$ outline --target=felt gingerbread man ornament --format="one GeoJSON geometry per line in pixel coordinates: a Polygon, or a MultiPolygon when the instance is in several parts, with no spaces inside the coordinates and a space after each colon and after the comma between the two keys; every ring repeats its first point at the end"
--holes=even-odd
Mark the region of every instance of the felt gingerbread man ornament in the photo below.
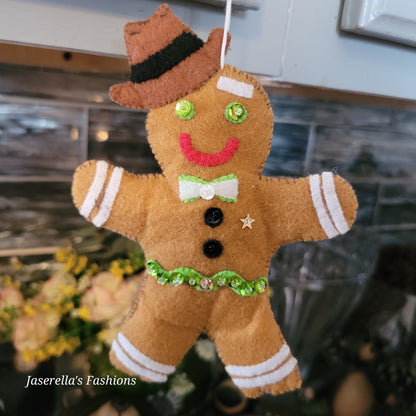
{"type": "Polygon", "coordinates": [[[249,397],[257,397],[264,393],[278,394],[298,388],[301,382],[298,366],[276,323],[270,306],[267,276],[271,256],[282,245],[300,240],[317,240],[335,237],[350,229],[356,214],[357,202],[351,186],[343,179],[329,172],[300,179],[271,178],[260,175],[272,144],[273,114],[266,92],[254,78],[232,66],[220,66],[220,57],[223,29],[214,29],[205,44],[171,12],[167,5],[163,5],[147,20],[125,25],[125,37],[131,72],[131,81],[111,87],[110,96],[117,103],[135,109],[150,108],[147,120],[148,140],[164,174],[134,175],[103,161],[88,161],[76,170],[72,189],[74,202],[82,215],[98,227],[105,227],[140,243],[146,254],[146,277],[135,302],[112,346],[109,358],[117,368],[150,382],[164,382],[203,331],[215,342],[218,353],[235,384],[249,397]]]}

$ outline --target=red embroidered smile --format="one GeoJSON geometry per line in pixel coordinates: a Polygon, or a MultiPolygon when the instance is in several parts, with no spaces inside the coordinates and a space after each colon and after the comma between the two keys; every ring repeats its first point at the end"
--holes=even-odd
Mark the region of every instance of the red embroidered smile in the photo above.
{"type": "Polygon", "coordinates": [[[229,139],[224,149],[217,153],[212,154],[204,153],[200,152],[193,147],[191,143],[191,136],[185,133],[182,133],[179,138],[179,143],[182,151],[186,158],[190,161],[200,166],[217,166],[226,163],[234,154],[238,148],[239,144],[239,140],[233,137],[229,139]]]}

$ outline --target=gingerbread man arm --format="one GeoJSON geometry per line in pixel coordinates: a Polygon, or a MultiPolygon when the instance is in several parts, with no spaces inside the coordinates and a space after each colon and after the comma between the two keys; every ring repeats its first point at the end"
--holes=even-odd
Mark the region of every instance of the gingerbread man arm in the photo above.
{"type": "Polygon", "coordinates": [[[137,241],[145,225],[147,210],[147,201],[158,177],[154,175],[134,175],[125,171],[120,167],[113,166],[104,161],[88,161],[77,168],[73,178],[72,191],[73,200],[81,215],[98,227],[102,226],[137,241]]]}
{"type": "Polygon", "coordinates": [[[302,240],[306,241],[328,239],[347,232],[351,227],[356,217],[357,201],[355,194],[350,184],[342,178],[329,172],[325,172],[320,175],[312,175],[306,178],[296,179],[279,179],[263,178],[262,185],[267,196],[273,199],[271,203],[266,204],[269,216],[279,228],[278,232],[273,232],[276,248],[280,245],[302,240]]]}

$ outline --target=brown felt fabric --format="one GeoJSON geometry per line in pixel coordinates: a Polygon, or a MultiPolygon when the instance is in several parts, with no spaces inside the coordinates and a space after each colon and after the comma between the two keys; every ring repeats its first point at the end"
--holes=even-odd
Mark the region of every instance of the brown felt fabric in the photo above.
{"type": "Polygon", "coordinates": [[[204,47],[203,47],[181,62],[176,66],[159,77],[142,83],[134,83],[130,81],[123,84],[116,84],[110,88],[110,98],[118,104],[135,109],[160,107],[176,100],[201,86],[218,70],[220,63],[220,52],[223,33],[223,29],[213,29],[204,47]]]}
{"type": "MultiPolygon", "coordinates": [[[[263,89],[253,78],[230,66],[226,66],[209,80],[206,84],[184,98],[192,102],[197,112],[192,120],[181,120],[174,114],[175,103],[151,110],[147,121],[148,137],[154,153],[163,169],[164,175],[124,175],[109,219],[104,226],[140,242],[145,251],[147,259],[155,259],[164,269],[171,270],[180,267],[192,267],[204,275],[211,276],[222,270],[233,270],[249,281],[267,275],[271,256],[280,245],[299,240],[317,240],[326,238],[318,220],[312,201],[308,178],[296,179],[263,178],[261,171],[269,152],[272,135],[273,116],[268,99],[263,89]],[[179,201],[178,175],[193,175],[208,181],[230,173],[237,175],[239,182],[238,203],[227,203],[216,198],[186,203],[179,201]],[[189,133],[193,147],[202,152],[213,153],[221,151],[231,136],[239,140],[238,150],[231,159],[222,165],[211,167],[197,166],[184,157],[179,146],[180,133],[189,133]],[[254,85],[253,99],[243,98],[217,89],[216,84],[220,74],[254,85]],[[232,124],[224,118],[224,109],[230,102],[240,102],[247,108],[248,116],[242,124],[232,124]],[[216,239],[225,246],[222,255],[211,260],[204,256],[202,246],[207,239],[216,239]],[[224,215],[223,223],[215,229],[204,224],[204,212],[211,207],[220,208],[224,215]],[[248,214],[255,219],[252,229],[242,229],[241,220],[248,214]]],[[[217,345],[219,354],[226,365],[252,365],[263,362],[278,352],[284,341],[272,314],[267,293],[250,298],[239,296],[226,287],[210,293],[203,293],[185,285],[177,287],[159,285],[155,278],[149,277],[145,281],[135,312],[125,321],[122,331],[136,347],[153,359],[164,364],[176,365],[201,331],[206,331],[217,345]]],[[[77,170],[74,178],[73,193],[75,204],[79,209],[94,177],[95,162],[88,162],[77,170]]],[[[349,226],[354,221],[357,204],[354,193],[349,184],[339,177],[335,177],[336,192],[349,226]]],[[[265,392],[277,394],[299,387],[300,377],[297,370],[278,383],[243,391],[250,397],[256,397],[265,392]]],[[[122,369],[116,358],[112,355],[113,362],[122,369]]]]}
{"type": "MultiPolygon", "coordinates": [[[[212,30],[206,43],[198,50],[156,79],[151,79],[142,83],[129,82],[115,85],[110,88],[110,98],[118,104],[136,109],[160,107],[172,102],[202,86],[220,67],[220,56],[224,29],[218,28],[212,30]]],[[[179,20],[176,16],[172,14],[168,5],[164,3],[148,20],[126,23],[124,32],[128,59],[131,66],[144,61],[149,57],[164,48],[183,32],[193,33],[191,29],[179,20]]],[[[227,51],[231,37],[228,33],[226,49],[227,51]]]]}
{"type": "Polygon", "coordinates": [[[193,33],[189,27],[182,22],[179,18],[172,14],[168,5],[163,3],[149,19],[143,21],[131,22],[127,23],[124,28],[124,35],[129,64],[132,65],[142,62],[150,56],[164,48],[183,32],[193,33]]]}

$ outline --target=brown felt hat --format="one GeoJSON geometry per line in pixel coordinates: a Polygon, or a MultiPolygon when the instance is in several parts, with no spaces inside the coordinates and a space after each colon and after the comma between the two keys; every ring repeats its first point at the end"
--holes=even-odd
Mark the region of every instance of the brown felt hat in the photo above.
{"type": "MultiPolygon", "coordinates": [[[[197,37],[194,32],[177,17],[171,11],[167,4],[162,4],[149,19],[126,24],[124,30],[125,41],[129,63],[131,67],[130,82],[115,85],[110,88],[110,98],[118,104],[136,109],[161,107],[178,99],[197,89],[207,81],[220,67],[220,58],[223,34],[223,29],[219,28],[212,30],[206,43],[197,37]]],[[[228,34],[227,48],[231,37],[228,34]]]]}

